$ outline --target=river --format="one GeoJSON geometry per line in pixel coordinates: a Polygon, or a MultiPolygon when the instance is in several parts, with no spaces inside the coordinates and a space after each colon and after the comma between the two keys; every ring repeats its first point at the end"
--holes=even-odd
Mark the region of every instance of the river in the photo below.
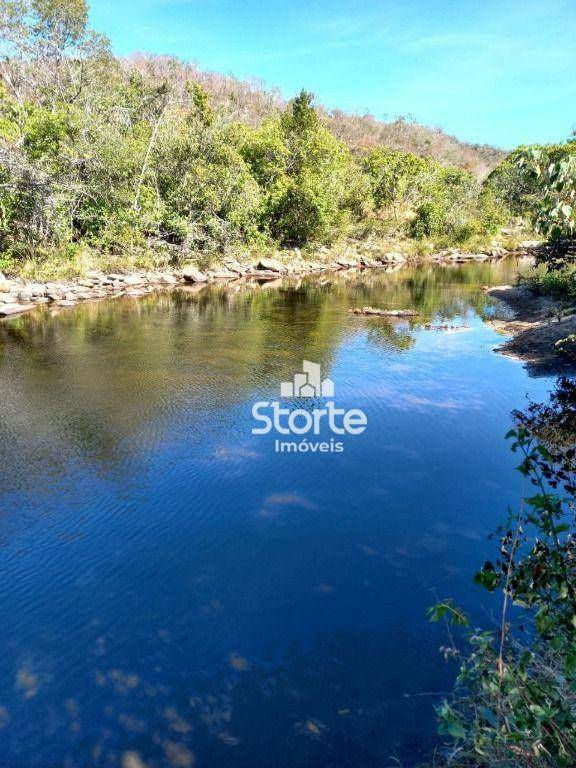
{"type": "MultiPolygon", "coordinates": [[[[427,622],[426,607],[450,595],[479,623],[488,624],[496,606],[472,581],[474,571],[495,549],[488,536],[520,500],[521,479],[504,438],[512,409],[546,397],[553,380],[529,375],[522,365],[493,351],[501,339],[488,322],[495,308],[481,286],[513,281],[519,265],[507,262],[326,275],[265,285],[178,290],[137,300],[121,298],[51,314],[48,309],[0,324],[0,763],[3,768],[155,768],[377,767],[417,765],[436,744],[434,706],[450,688],[457,669],[438,650],[449,642],[444,627],[427,622]],[[252,433],[254,403],[279,401],[281,382],[291,382],[306,361],[315,362],[333,383],[336,407],[363,411],[367,424],[363,432],[335,436],[327,423],[306,441],[341,442],[343,448],[277,452],[277,439],[301,442],[303,437],[252,433]],[[393,320],[349,314],[349,308],[367,306],[417,310],[419,317],[393,320]]],[[[327,398],[302,396],[288,405],[310,411],[327,398]]]]}

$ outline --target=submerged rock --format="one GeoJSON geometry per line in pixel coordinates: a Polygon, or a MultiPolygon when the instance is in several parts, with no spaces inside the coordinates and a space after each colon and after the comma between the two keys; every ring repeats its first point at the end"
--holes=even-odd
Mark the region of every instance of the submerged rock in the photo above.
{"type": "Polygon", "coordinates": [[[209,277],[219,280],[222,279],[226,280],[230,280],[238,278],[238,274],[237,273],[227,269],[217,269],[211,271],[208,273],[209,277]]]}
{"type": "Polygon", "coordinates": [[[34,305],[30,304],[23,304],[15,303],[13,304],[0,304],[0,317],[4,317],[24,313],[34,308],[34,305]]]}
{"type": "Polygon", "coordinates": [[[349,312],[360,315],[372,315],[390,317],[413,317],[419,314],[415,311],[406,309],[400,310],[385,310],[366,306],[368,307],[350,309],[349,312]]]}

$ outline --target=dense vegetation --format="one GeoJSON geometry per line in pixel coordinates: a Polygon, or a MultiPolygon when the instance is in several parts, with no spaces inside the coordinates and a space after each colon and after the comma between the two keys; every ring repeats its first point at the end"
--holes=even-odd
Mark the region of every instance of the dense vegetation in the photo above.
{"type": "MultiPolygon", "coordinates": [[[[500,531],[499,558],[485,564],[476,576],[476,582],[491,591],[503,591],[500,626],[486,631],[476,630],[470,637],[471,651],[464,655],[455,695],[439,708],[441,732],[455,739],[455,746],[450,763],[457,768],[567,768],[576,765],[576,547],[574,511],[576,507],[576,383],[562,379],[548,405],[535,405],[515,414],[517,427],[508,434],[521,461],[519,468],[526,479],[526,496],[500,531]]],[[[444,618],[465,625],[468,619],[447,600],[431,609],[432,620],[444,618]]]]}
{"type": "Polygon", "coordinates": [[[194,70],[172,61],[153,70],[113,58],[106,39],[88,29],[85,0],[1,0],[0,5],[1,72],[0,99],[0,269],[15,270],[25,259],[74,261],[87,252],[153,257],[173,262],[241,249],[329,244],[345,235],[375,231],[432,240],[437,244],[461,243],[494,233],[507,217],[501,204],[470,170],[442,164],[436,159],[381,146],[359,153],[334,134],[335,118],[314,107],[312,96],[304,91],[283,109],[270,103],[257,120],[240,110],[239,116],[193,77],[194,70]]]}
{"type": "Polygon", "coordinates": [[[540,145],[518,148],[492,172],[486,184],[508,207],[512,212],[529,218],[538,232],[547,240],[538,257],[538,261],[545,264],[554,275],[555,284],[571,271],[576,258],[576,135],[564,144],[540,145]]]}

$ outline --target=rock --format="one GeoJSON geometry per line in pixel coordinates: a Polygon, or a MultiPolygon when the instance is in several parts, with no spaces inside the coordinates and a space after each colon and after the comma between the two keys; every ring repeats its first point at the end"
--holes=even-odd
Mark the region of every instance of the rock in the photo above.
{"type": "Polygon", "coordinates": [[[24,289],[25,290],[21,290],[18,294],[18,297],[20,302],[25,304],[30,303],[33,297],[33,293],[31,291],[24,289]]]}
{"type": "Polygon", "coordinates": [[[245,274],[246,270],[239,262],[233,259],[228,259],[224,261],[225,268],[233,272],[237,276],[241,276],[245,274]]]}
{"type": "Polygon", "coordinates": [[[126,276],[124,281],[126,285],[131,286],[137,286],[141,285],[143,281],[142,280],[141,276],[137,275],[128,275],[130,276],[126,276]]]}
{"type": "Polygon", "coordinates": [[[408,259],[406,257],[404,254],[397,252],[388,252],[383,255],[382,261],[395,262],[397,263],[404,262],[408,259]]]}
{"type": "Polygon", "coordinates": [[[62,299],[57,302],[57,307],[70,308],[76,306],[77,302],[73,300],[66,299],[62,299]]]}
{"type": "Polygon", "coordinates": [[[205,283],[208,279],[207,275],[198,270],[195,266],[191,265],[183,267],[182,274],[186,282],[197,283],[205,283]]]}
{"type": "Polygon", "coordinates": [[[0,293],[0,303],[10,304],[14,303],[18,303],[18,298],[17,294],[11,293],[0,293]]]}
{"type": "Polygon", "coordinates": [[[36,283],[31,283],[26,286],[26,291],[30,293],[34,297],[41,297],[45,296],[46,292],[46,287],[44,284],[36,283]]]}
{"type": "Polygon", "coordinates": [[[358,262],[344,257],[339,257],[341,258],[336,259],[337,264],[344,268],[351,268],[357,266],[358,262]]]}
{"type": "Polygon", "coordinates": [[[236,279],[238,276],[238,274],[229,270],[223,269],[219,269],[215,270],[212,270],[207,273],[210,278],[217,279],[236,279]]]}
{"type": "Polygon", "coordinates": [[[518,246],[521,249],[531,249],[536,248],[542,244],[542,242],[538,240],[527,240],[519,243],[518,246]]]}
{"type": "Polygon", "coordinates": [[[34,308],[34,305],[30,304],[25,304],[16,303],[12,304],[0,304],[0,317],[3,317],[20,314],[28,311],[34,308]]]}
{"type": "Polygon", "coordinates": [[[61,293],[63,296],[67,289],[67,288],[64,284],[58,283],[47,283],[46,286],[47,293],[61,293]]]}
{"type": "Polygon", "coordinates": [[[158,278],[158,282],[162,284],[169,285],[173,285],[178,283],[178,279],[174,275],[170,274],[161,274],[158,278]]]}
{"type": "Polygon", "coordinates": [[[3,276],[0,280],[0,293],[8,293],[10,292],[12,287],[12,283],[4,278],[3,276]]]}
{"type": "Polygon", "coordinates": [[[367,257],[367,256],[364,255],[360,257],[360,263],[364,266],[370,268],[374,268],[380,266],[379,263],[374,260],[367,257]]]}
{"type": "Polygon", "coordinates": [[[258,261],[257,268],[259,270],[278,272],[281,273],[286,271],[286,267],[279,261],[275,259],[271,258],[263,257],[258,261]]]}
{"type": "Polygon", "coordinates": [[[349,312],[361,315],[371,315],[391,317],[413,317],[418,315],[418,313],[412,310],[384,310],[375,308],[367,307],[350,309],[349,312]]]}

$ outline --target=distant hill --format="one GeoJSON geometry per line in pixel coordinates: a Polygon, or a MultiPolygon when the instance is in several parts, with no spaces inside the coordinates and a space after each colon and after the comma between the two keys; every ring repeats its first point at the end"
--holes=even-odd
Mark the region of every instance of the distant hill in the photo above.
{"type": "MultiPolygon", "coordinates": [[[[381,144],[397,149],[435,158],[442,163],[460,166],[484,178],[508,153],[489,145],[480,145],[463,142],[439,129],[427,127],[412,120],[400,117],[390,121],[381,121],[370,115],[349,114],[339,110],[328,110],[320,105],[319,109],[324,115],[332,131],[354,151],[360,153],[381,144]]],[[[156,83],[166,80],[177,87],[191,81],[200,83],[211,95],[214,106],[230,117],[251,124],[258,124],[266,117],[282,109],[286,103],[277,89],[270,88],[258,80],[245,81],[214,72],[203,71],[194,63],[185,63],[173,57],[138,53],[120,60],[122,67],[128,72],[137,71],[146,79],[156,83]]]]}

